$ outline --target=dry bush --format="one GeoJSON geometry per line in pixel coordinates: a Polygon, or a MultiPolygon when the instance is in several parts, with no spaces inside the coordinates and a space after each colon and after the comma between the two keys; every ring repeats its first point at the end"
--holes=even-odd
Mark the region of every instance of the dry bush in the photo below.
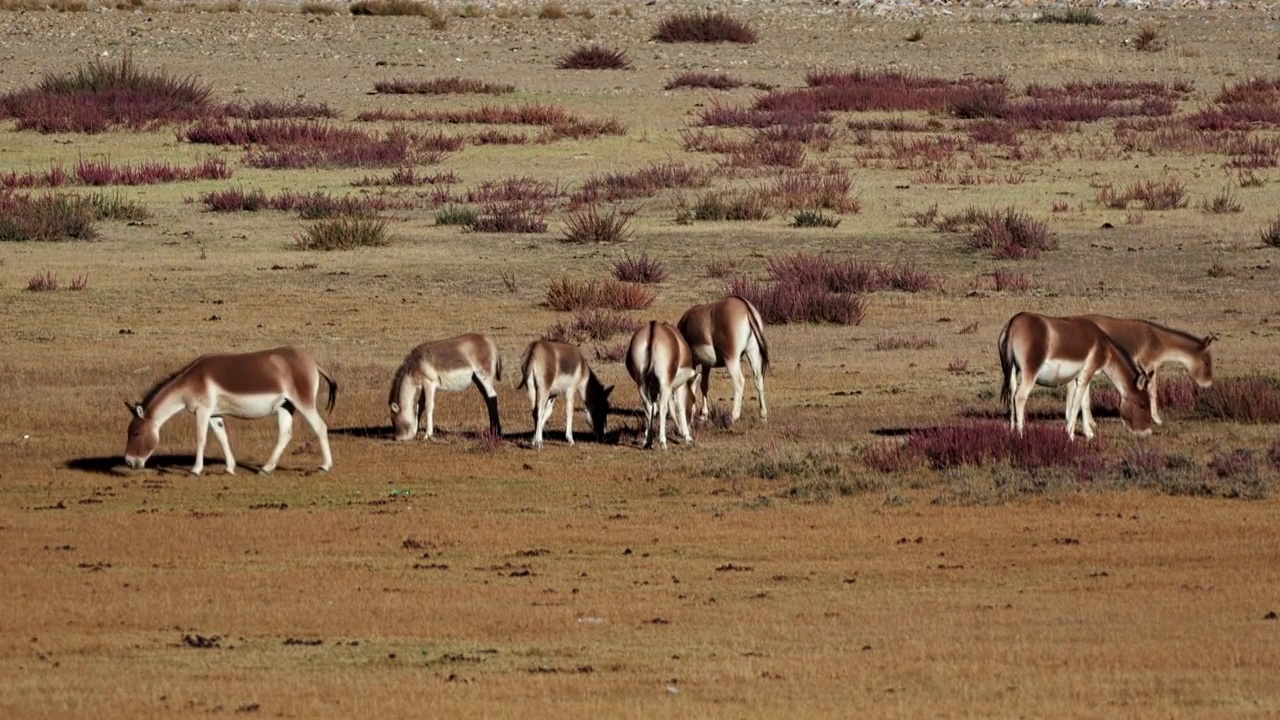
{"type": "Polygon", "coordinates": [[[436,225],[445,226],[455,226],[470,227],[475,224],[477,214],[475,210],[471,208],[463,206],[451,205],[438,209],[435,215],[435,221],[436,225]]]}
{"type": "Polygon", "coordinates": [[[97,238],[98,234],[95,224],[99,214],[91,202],[79,196],[59,194],[34,197],[3,191],[0,195],[0,242],[17,242],[34,241],[41,242],[67,240],[91,240],[97,238]]]}
{"type": "Polygon", "coordinates": [[[482,205],[469,225],[470,229],[477,232],[531,234],[546,233],[545,208],[538,202],[517,199],[489,202],[482,205]]]}
{"type": "Polygon", "coordinates": [[[966,242],[970,248],[988,250],[994,257],[1012,259],[1035,258],[1043,251],[1058,249],[1058,241],[1045,222],[1031,217],[1012,208],[1002,211],[979,212],[972,233],[966,242]]]}
{"type": "Polygon", "coordinates": [[[590,309],[635,310],[649,308],[656,299],[656,291],[634,283],[626,283],[614,280],[602,280],[579,281],[563,278],[552,282],[548,287],[546,301],[550,308],[560,311],[572,311],[590,309]]]}
{"type": "Polygon", "coordinates": [[[226,103],[216,112],[220,117],[238,119],[256,120],[279,119],[330,119],[338,117],[338,112],[325,103],[314,103],[301,100],[283,101],[259,100],[247,104],[235,103],[226,103]]]}
{"type": "Polygon", "coordinates": [[[866,314],[866,301],[857,294],[832,292],[822,287],[794,282],[781,282],[761,283],[739,278],[726,287],[725,295],[735,295],[745,298],[757,308],[766,323],[775,324],[804,323],[825,323],[841,325],[859,325],[866,314]]]}
{"type": "Polygon", "coordinates": [[[637,257],[626,255],[614,262],[612,272],[615,278],[621,281],[645,284],[654,284],[663,282],[669,275],[669,269],[660,259],[650,257],[646,252],[637,257]]]}
{"type": "Polygon", "coordinates": [[[300,250],[317,250],[324,251],[349,250],[361,247],[377,247],[387,245],[391,242],[386,220],[381,218],[355,216],[322,220],[306,227],[295,239],[295,247],[300,250]]]}
{"type": "Polygon", "coordinates": [[[612,69],[630,69],[632,65],[630,60],[624,51],[606,47],[599,44],[578,47],[557,59],[555,67],[559,69],[584,69],[589,70],[612,69]]]}
{"type": "Polygon", "coordinates": [[[1033,280],[1028,274],[1015,272],[1002,269],[997,269],[991,273],[993,289],[998,292],[1025,293],[1035,287],[1033,280]]]}
{"type": "Polygon", "coordinates": [[[672,43],[687,42],[714,43],[728,42],[744,44],[751,44],[757,42],[758,36],[756,32],[749,24],[721,12],[696,11],[677,13],[667,16],[660,21],[652,38],[660,42],[672,43]]]}
{"type": "Polygon", "coordinates": [[[888,351],[905,349],[918,350],[938,347],[936,339],[914,336],[896,336],[878,337],[873,344],[873,349],[879,351],[888,351]]]}
{"type": "Polygon", "coordinates": [[[349,6],[350,14],[356,16],[401,16],[422,17],[428,20],[432,29],[443,30],[447,28],[449,18],[434,5],[429,3],[416,0],[354,0],[349,6]]]}
{"type": "Polygon", "coordinates": [[[613,202],[640,197],[649,197],[664,189],[705,187],[710,183],[711,173],[706,168],[674,163],[653,163],[641,169],[617,174],[589,177],[583,184],[582,188],[573,194],[569,201],[574,206],[602,201],[613,202]]]}
{"type": "Polygon", "coordinates": [[[212,110],[210,87],[191,78],[178,79],[165,74],[142,71],[135,64],[127,51],[117,63],[97,61],[66,75],[46,75],[33,87],[0,95],[0,118],[14,118],[18,130],[32,129],[42,132],[70,132],[99,133],[118,127],[138,131],[154,128],[161,124],[186,121],[205,116],[212,110]]]}
{"type": "Polygon", "coordinates": [[[744,82],[725,73],[711,72],[685,72],[668,81],[664,87],[665,91],[681,88],[702,88],[722,90],[728,90],[743,86],[744,82]]]}
{"type": "Polygon", "coordinates": [[[835,228],[839,226],[841,219],[825,215],[821,210],[804,209],[799,211],[794,214],[790,226],[798,228],[835,228]]]}
{"type": "Polygon", "coordinates": [[[29,279],[27,286],[27,291],[32,292],[50,292],[58,290],[60,286],[60,282],[52,271],[47,271],[42,274],[36,274],[29,279]]]}
{"type": "Polygon", "coordinates": [[[607,214],[601,212],[593,205],[579,211],[568,214],[564,221],[562,240],[566,242],[579,243],[617,243],[629,240],[632,233],[629,227],[630,216],[612,207],[607,214]]]}
{"type": "Polygon", "coordinates": [[[1202,418],[1248,423],[1280,423],[1280,381],[1273,377],[1257,375],[1238,378],[1217,379],[1212,387],[1200,390],[1196,396],[1195,415],[1202,418]]]}
{"type": "Polygon", "coordinates": [[[1166,44],[1158,29],[1149,25],[1145,25],[1140,28],[1138,32],[1131,40],[1131,44],[1136,50],[1146,52],[1157,52],[1165,49],[1166,44]]]}
{"type": "Polygon", "coordinates": [[[366,176],[351,182],[352,187],[416,187],[457,184],[462,181],[455,171],[443,171],[430,174],[422,174],[412,167],[402,167],[392,171],[390,175],[384,177],[376,176],[366,176]]]}
{"type": "Polygon", "coordinates": [[[850,196],[852,189],[852,181],[847,172],[841,171],[822,174],[811,172],[784,172],[778,176],[774,183],[761,189],[761,195],[772,198],[773,204],[783,210],[804,209],[827,209],[844,213],[858,213],[861,209],[861,202],[856,198],[850,196]]]}
{"type": "Polygon", "coordinates": [[[433,95],[456,94],[478,94],[499,95],[513,93],[516,89],[515,85],[489,82],[455,76],[428,79],[424,81],[416,81],[401,79],[374,82],[374,92],[385,94],[426,94],[433,95]]]}
{"type": "Polygon", "coordinates": [[[1060,11],[1054,11],[1044,12],[1033,21],[1038,24],[1055,24],[1078,25],[1103,25],[1103,20],[1094,9],[1089,7],[1082,7],[1078,8],[1066,8],[1060,11]]]}
{"type": "Polygon", "coordinates": [[[709,261],[705,267],[705,276],[714,279],[722,279],[738,274],[738,259],[727,257],[717,257],[709,261]]]}
{"type": "Polygon", "coordinates": [[[1202,201],[1199,206],[1203,212],[1213,214],[1225,214],[1242,212],[1243,208],[1229,186],[1211,198],[1207,198],[1202,201]]]}
{"type": "Polygon", "coordinates": [[[643,324],[640,320],[620,313],[614,310],[592,308],[576,311],[568,323],[558,322],[542,334],[542,338],[553,341],[580,344],[588,340],[603,342],[624,333],[629,335],[639,329],[643,324]]]}
{"type": "Polygon", "coordinates": [[[702,221],[762,221],[772,217],[772,211],[768,197],[761,191],[732,192],[724,191],[715,191],[703,194],[690,209],[692,219],[702,221]]]}
{"type": "Polygon", "coordinates": [[[1278,218],[1267,225],[1260,229],[1259,234],[1260,238],[1264,245],[1275,248],[1280,248],[1280,218],[1278,218]]]}
{"type": "Polygon", "coordinates": [[[80,183],[90,186],[121,185],[131,186],[202,180],[227,179],[232,173],[225,160],[217,157],[209,157],[191,167],[175,166],[167,163],[144,162],[136,164],[113,165],[110,160],[79,159],[74,170],[74,176],[80,183]]]}
{"type": "Polygon", "coordinates": [[[568,17],[568,11],[562,4],[553,0],[548,0],[542,4],[538,12],[537,17],[541,19],[560,20],[568,17]]]}
{"type": "Polygon", "coordinates": [[[73,277],[68,286],[68,289],[72,291],[82,291],[86,289],[88,284],[88,273],[82,273],[73,277]]]}

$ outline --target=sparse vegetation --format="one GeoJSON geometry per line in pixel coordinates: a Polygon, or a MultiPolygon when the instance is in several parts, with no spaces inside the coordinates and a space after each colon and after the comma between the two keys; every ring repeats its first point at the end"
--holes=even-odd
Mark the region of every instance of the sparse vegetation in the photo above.
{"type": "Polygon", "coordinates": [[[1085,25],[1103,25],[1103,20],[1093,8],[1085,7],[1083,8],[1068,8],[1058,11],[1048,11],[1043,13],[1036,18],[1035,23],[1050,24],[1085,25]]]}
{"type": "Polygon", "coordinates": [[[743,86],[744,82],[724,73],[694,72],[685,72],[675,77],[665,85],[663,89],[670,90],[681,88],[702,88],[722,90],[729,90],[743,86]]]}
{"type": "Polygon", "coordinates": [[[555,66],[560,69],[592,70],[615,69],[630,69],[632,65],[630,60],[624,51],[596,44],[579,47],[562,56],[556,61],[555,66]]]}
{"type": "Polygon", "coordinates": [[[391,240],[385,219],[370,217],[356,216],[321,220],[305,227],[303,231],[295,238],[296,249],[325,251],[348,250],[365,247],[378,247],[390,244],[391,240]]]}
{"type": "Polygon", "coordinates": [[[1280,248],[1280,218],[1278,218],[1262,228],[1259,232],[1259,236],[1264,245],[1275,248],[1280,248]]]}
{"type": "Polygon", "coordinates": [[[621,281],[648,284],[662,283],[669,275],[669,268],[660,260],[650,256],[646,253],[642,253],[638,256],[625,255],[613,263],[612,273],[615,278],[621,281]]]}
{"type": "Polygon", "coordinates": [[[614,280],[600,280],[578,281],[564,278],[553,282],[547,287],[546,302],[550,308],[560,311],[573,311],[593,309],[624,310],[637,310],[649,308],[657,298],[655,290],[638,284],[622,282],[614,280]]]}
{"type": "Polygon", "coordinates": [[[449,76],[420,81],[400,79],[396,80],[379,81],[374,84],[375,92],[383,94],[423,94],[434,95],[457,94],[475,94],[498,95],[513,93],[516,89],[514,85],[501,83],[493,83],[457,76],[449,76]]]}
{"type": "Polygon", "coordinates": [[[691,42],[706,43],[717,43],[726,42],[744,44],[753,44],[759,39],[756,31],[744,22],[721,12],[696,11],[671,14],[660,21],[653,36],[654,40],[667,43],[691,42]]]}

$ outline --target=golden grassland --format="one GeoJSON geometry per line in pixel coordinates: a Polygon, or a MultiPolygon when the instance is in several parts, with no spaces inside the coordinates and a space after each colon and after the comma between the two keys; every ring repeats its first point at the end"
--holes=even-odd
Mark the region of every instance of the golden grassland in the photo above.
{"type": "MultiPolygon", "coordinates": [[[[0,245],[0,577],[0,717],[205,715],[555,717],[1269,716],[1280,712],[1280,661],[1276,502],[1170,497],[1054,475],[1030,492],[1011,468],[874,473],[858,457],[900,429],[959,422],[967,412],[1000,413],[995,335],[1015,311],[1143,315],[1220,338],[1214,352],[1220,378],[1274,372],[1278,252],[1259,243],[1257,229],[1276,217],[1274,168],[1261,188],[1235,188],[1242,213],[1209,215],[1195,205],[1233,182],[1220,157],[1118,153],[1106,122],[1036,139],[1081,151],[1024,165],[1004,157],[986,174],[1026,178],[971,186],[917,182],[917,171],[859,167],[847,138],[818,160],[848,167],[863,209],[833,229],[789,229],[785,215],[764,222],[675,224],[675,192],[642,201],[626,246],[585,247],[558,242],[559,212],[545,236],[483,235],[435,225],[430,210],[392,211],[393,245],[340,253],[302,253],[291,246],[303,222],[285,213],[206,214],[199,193],[230,187],[355,192],[349,182],[377,170],[263,171],[237,165],[230,180],[117,189],[155,214],[142,224],[103,223],[99,242],[0,245]],[[543,452],[530,450],[527,398],[513,389],[520,350],[562,316],[541,304],[551,279],[606,277],[611,261],[641,249],[672,267],[648,316],[669,319],[723,291],[705,265],[732,256],[746,275],[762,278],[767,257],[800,251],[915,264],[944,279],[942,291],[874,294],[861,326],[771,326],[770,422],[760,423],[751,390],[739,425],[698,428],[696,443],[661,453],[638,449],[636,400],[620,364],[597,364],[622,406],[607,444],[562,445],[557,411],[543,452]],[[126,420],[122,403],[195,354],[286,344],[305,346],[342,384],[330,425],[336,465],[329,475],[307,474],[319,455],[303,422],[276,475],[252,475],[275,441],[273,422],[228,422],[241,472],[227,477],[215,458],[200,479],[187,476],[194,433],[186,417],[166,425],[154,469],[127,473],[119,466],[126,420]],[[386,388],[393,368],[414,343],[468,331],[492,332],[507,358],[500,399],[506,442],[479,439],[486,412],[472,391],[438,398],[439,439],[398,444],[387,438],[386,388]],[[913,226],[907,216],[936,203],[940,211],[1015,206],[1049,222],[1062,247],[1031,261],[997,261],[964,249],[961,238],[913,226]],[[1095,202],[1096,187],[1166,177],[1186,183],[1189,207],[1131,217],[1095,202]],[[26,278],[43,271],[90,278],[83,292],[27,293],[26,278]],[[1038,288],[1026,294],[994,293],[985,278],[998,267],[1031,274],[1038,288]],[[877,338],[929,337],[934,348],[874,351],[877,338]],[[806,468],[804,458],[841,467],[838,482],[806,468]]],[[[725,70],[748,80],[796,86],[810,67],[897,66],[939,76],[1006,74],[1014,85],[1107,77],[1194,81],[1193,107],[1231,80],[1280,74],[1264,11],[1186,11],[1154,15],[1169,49],[1141,54],[1124,45],[1141,16],[1109,15],[1103,28],[1049,27],[974,15],[912,23],[847,15],[757,15],[762,41],[753,47],[665,47],[646,42],[660,8],[585,18],[455,17],[439,32],[400,19],[247,13],[13,13],[0,92],[128,46],[140,63],[211,82],[218,99],[304,98],[333,105],[346,119],[367,108],[449,107],[486,100],[367,96],[376,79],[464,74],[518,85],[516,97],[628,122],[627,136],[511,148],[469,147],[430,169],[455,170],[466,185],[523,174],[566,186],[654,161],[714,164],[681,148],[679,132],[713,96],[659,88],[682,70],[725,70]],[[587,38],[627,49],[637,70],[603,73],[554,71],[554,59],[587,38]]],[[[173,131],[47,137],[5,129],[0,172],[36,170],[86,157],[193,164],[210,151],[175,140],[173,131]]],[[[1113,417],[1099,431],[1113,455],[1145,445],[1197,461],[1240,447],[1265,455],[1275,428],[1174,416],[1147,441],[1130,439],[1113,417]]],[[[711,390],[718,407],[728,404],[728,378],[718,371],[711,390]]],[[[753,186],[762,176],[725,174],[716,187],[753,186]]],[[[1034,409],[1055,415],[1062,400],[1038,392],[1034,409]]],[[[754,90],[716,95],[724,103],[747,102],[754,90]]]]}

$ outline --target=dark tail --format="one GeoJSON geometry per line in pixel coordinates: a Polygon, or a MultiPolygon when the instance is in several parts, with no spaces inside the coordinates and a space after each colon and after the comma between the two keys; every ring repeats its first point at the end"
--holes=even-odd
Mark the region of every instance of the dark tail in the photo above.
{"type": "Polygon", "coordinates": [[[520,372],[520,379],[519,383],[516,387],[517,391],[526,387],[529,374],[529,367],[532,361],[534,347],[536,343],[531,343],[526,350],[522,360],[520,372]]]}
{"type": "Polygon", "coordinates": [[[324,369],[317,367],[318,373],[327,381],[329,388],[327,404],[326,409],[326,413],[331,413],[336,403],[336,399],[338,390],[338,385],[332,376],[325,371],[324,369]]]}
{"type": "Polygon", "coordinates": [[[653,347],[656,330],[657,321],[651,320],[649,326],[648,340],[646,344],[646,355],[641,375],[642,383],[647,384],[649,378],[653,371],[653,347]]]}
{"type": "Polygon", "coordinates": [[[1001,401],[1007,410],[1011,401],[1010,381],[1014,367],[1011,349],[1008,336],[1012,318],[1001,331],[998,341],[998,349],[1002,372],[1001,401]]]}
{"type": "Polygon", "coordinates": [[[765,374],[769,367],[770,361],[767,341],[763,332],[763,321],[757,309],[746,299],[739,296],[735,296],[747,306],[748,310],[748,314],[751,330],[757,341],[760,351],[762,363],[760,370],[761,375],[765,374]]]}

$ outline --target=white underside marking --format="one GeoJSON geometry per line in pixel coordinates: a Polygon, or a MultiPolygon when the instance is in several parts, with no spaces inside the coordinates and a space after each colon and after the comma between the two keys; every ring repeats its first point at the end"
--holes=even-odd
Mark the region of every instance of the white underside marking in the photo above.
{"type": "Polygon", "coordinates": [[[464,390],[472,385],[472,379],[474,372],[470,366],[461,368],[438,374],[439,390],[454,392],[464,390]]]}
{"type": "Polygon", "coordinates": [[[1036,379],[1037,384],[1044,386],[1056,386],[1064,384],[1076,378],[1080,373],[1085,365],[1081,362],[1049,360],[1042,365],[1036,379]]]}
{"type": "Polygon", "coordinates": [[[243,395],[218,394],[215,400],[212,414],[248,419],[256,419],[265,417],[274,413],[286,402],[286,398],[281,394],[243,395]]]}
{"type": "Polygon", "coordinates": [[[563,395],[573,391],[576,385],[575,380],[573,375],[562,375],[557,376],[548,392],[548,396],[554,396],[563,395]]]}
{"type": "Polygon", "coordinates": [[[716,355],[714,345],[693,345],[691,348],[695,363],[710,366],[714,366],[716,362],[716,355]]]}

